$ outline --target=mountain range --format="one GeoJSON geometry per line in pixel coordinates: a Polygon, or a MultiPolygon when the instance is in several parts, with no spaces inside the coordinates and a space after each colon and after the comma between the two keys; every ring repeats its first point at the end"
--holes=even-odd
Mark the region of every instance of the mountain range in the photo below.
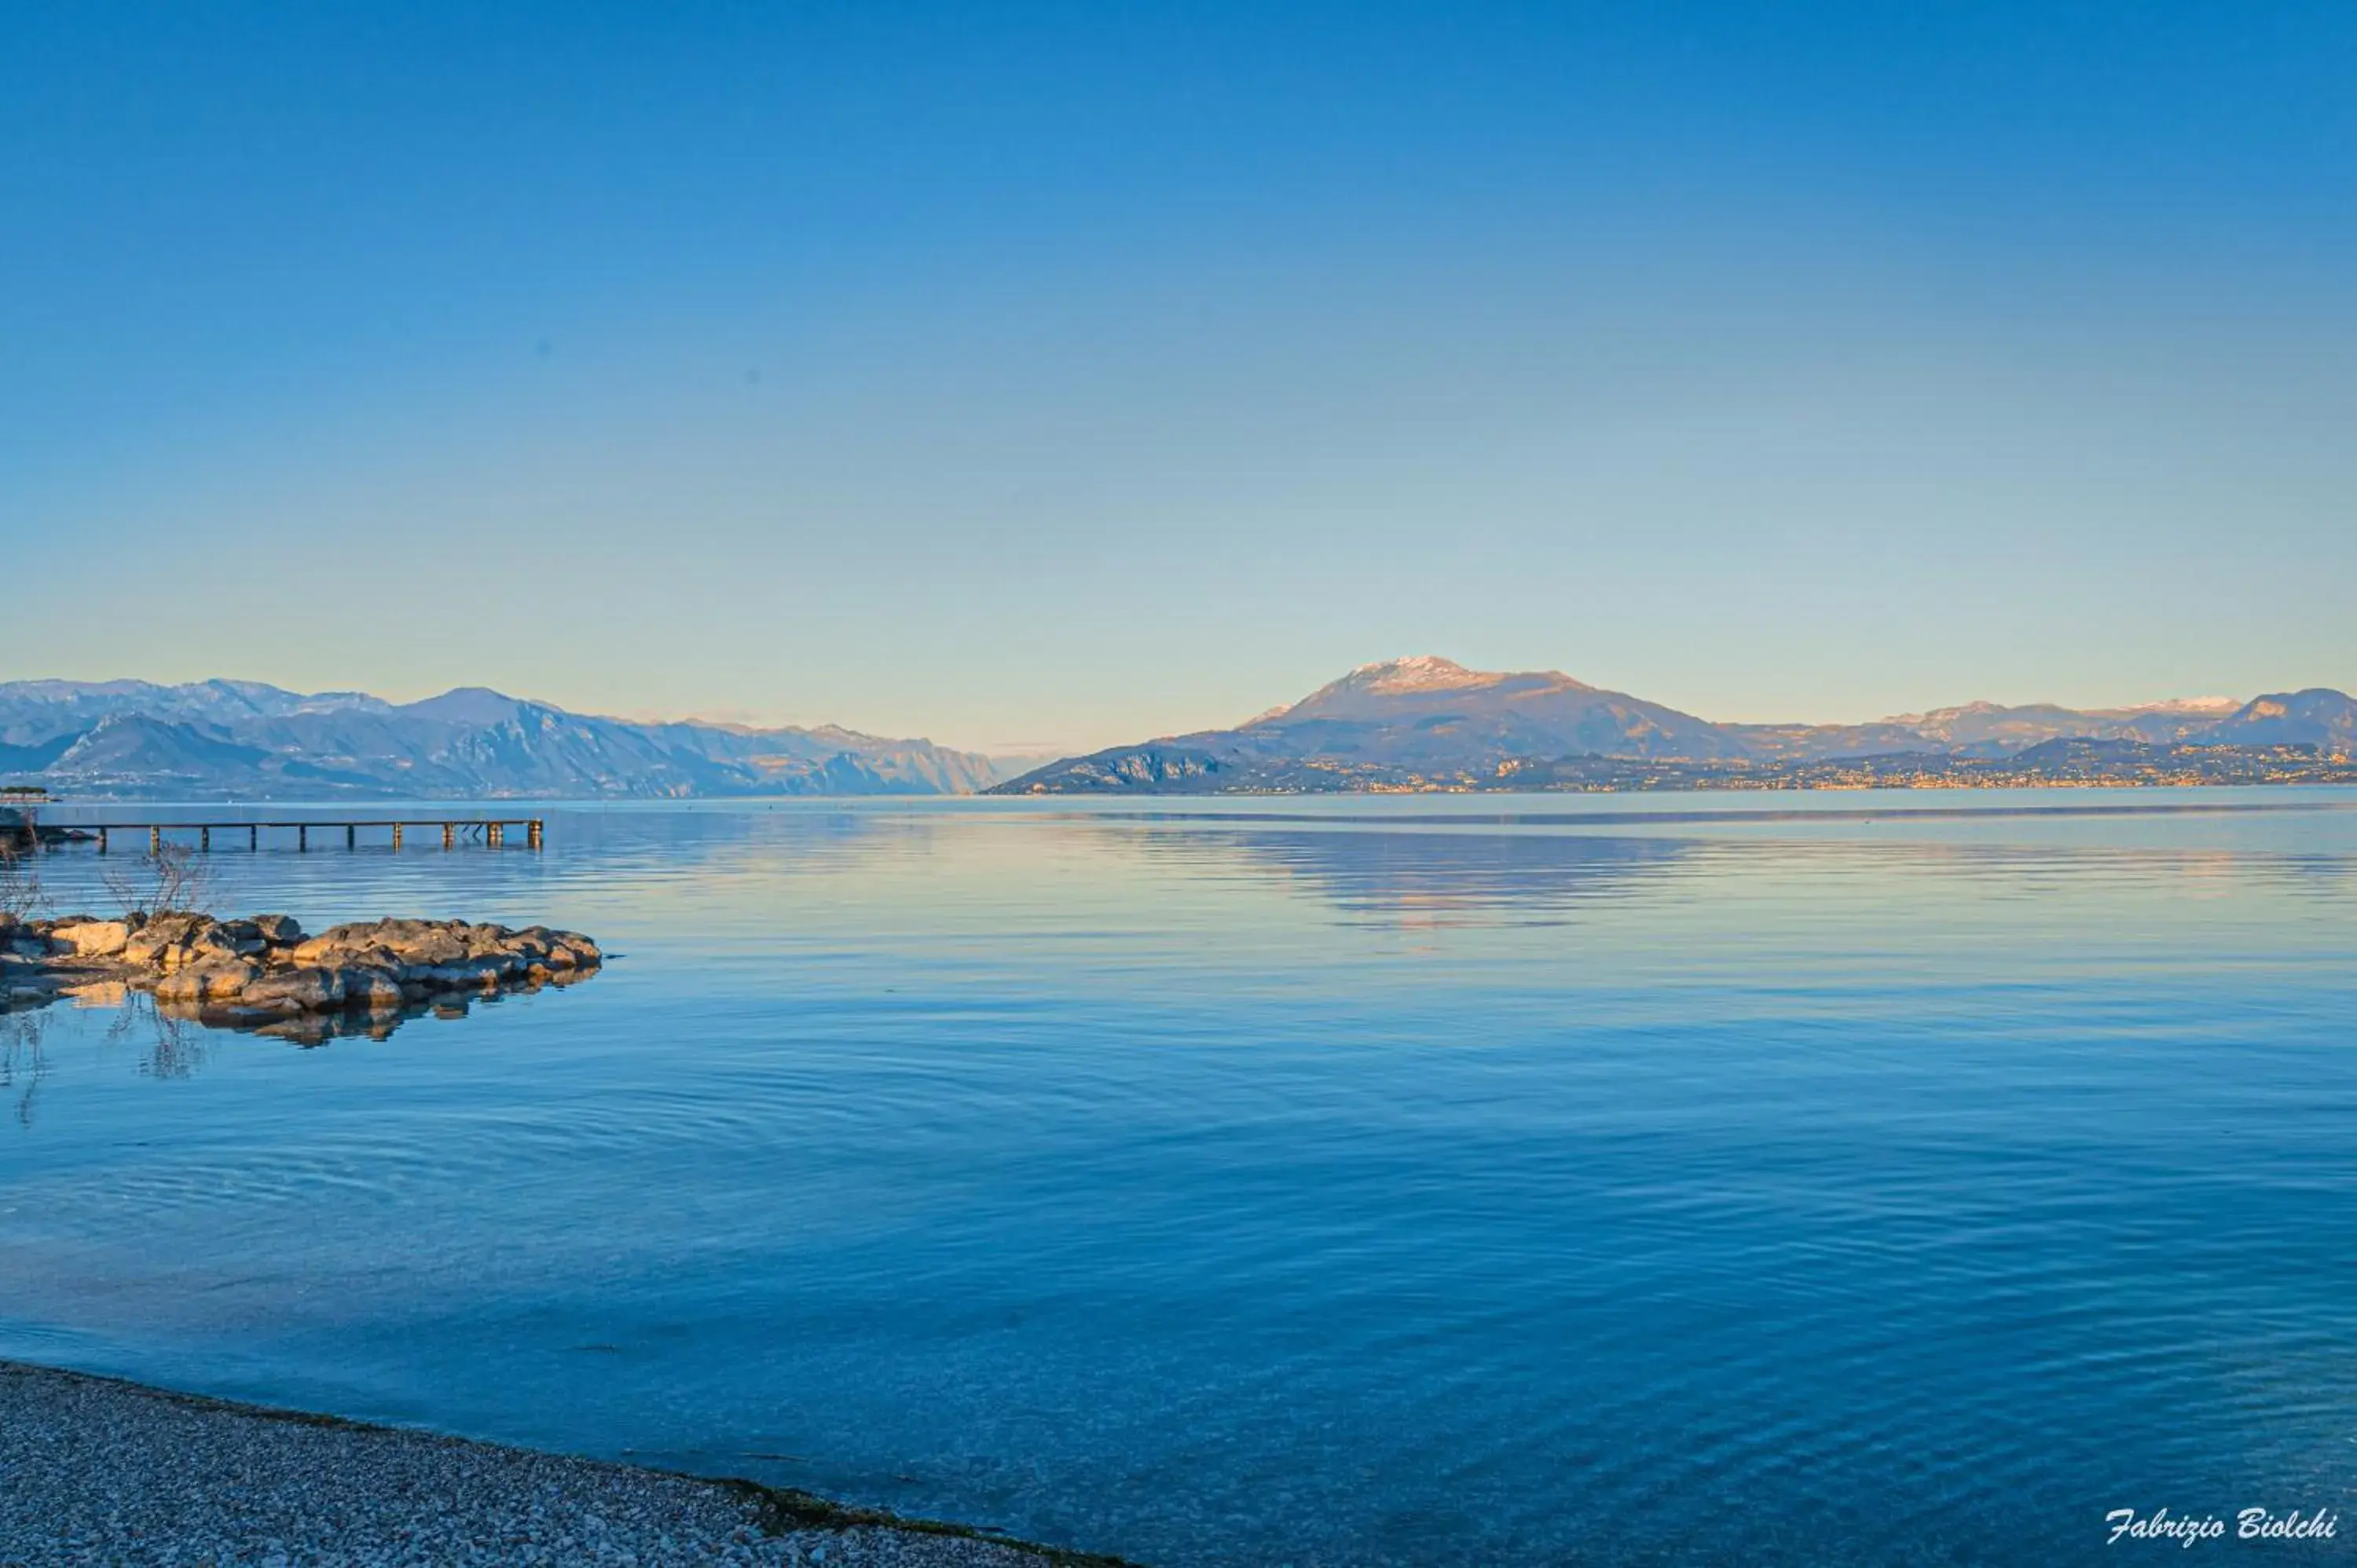
{"type": "Polygon", "coordinates": [[[1022,774],[986,756],[830,726],[759,729],[696,721],[646,723],[584,714],[476,687],[401,705],[356,691],[301,693],[258,682],[216,680],[180,685],[41,680],[0,683],[0,781],[83,798],[276,799],[429,798],[651,799],[732,796],[1559,788],[1698,787],[1728,782],[1804,784],[1974,779],[2066,769],[2081,781],[2234,781],[2322,776],[2282,768],[2259,754],[2312,752],[2345,769],[2357,747],[2357,702],[2332,689],[2090,710],[1975,703],[1848,725],[1717,723],[1554,671],[1484,672],[1430,656],[1375,662],[1232,728],[1168,736],[1061,759],[1022,774]]]}
{"type": "Polygon", "coordinates": [[[759,729],[694,722],[646,724],[583,714],[477,687],[401,705],[361,693],[297,693],[258,682],[215,680],[179,685],[42,680],[0,683],[0,784],[33,785],[80,797],[215,799],[456,798],[677,798],[704,796],[973,793],[1004,776],[993,759],[915,740],[887,739],[834,727],[759,729]]]}
{"type": "Polygon", "coordinates": [[[1428,655],[1364,665],[1302,699],[1227,729],[1169,736],[1052,762],[996,787],[1003,793],[1492,788],[1535,765],[1587,758],[1705,765],[1724,774],[1858,759],[1917,757],[2003,761],[2058,740],[2115,743],[2113,758],[2215,748],[2309,747],[2341,757],[2357,746],[2357,701],[2323,688],[2248,701],[2204,697],[2102,711],[1977,703],[1855,725],[1719,724],[1554,671],[1486,672],[1428,655]]]}

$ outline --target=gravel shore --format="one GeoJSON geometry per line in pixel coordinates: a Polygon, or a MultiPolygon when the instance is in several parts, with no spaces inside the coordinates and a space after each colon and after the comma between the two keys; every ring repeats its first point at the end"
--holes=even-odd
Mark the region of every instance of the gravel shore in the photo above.
{"type": "Polygon", "coordinates": [[[59,1370],[0,1361],[0,1565],[9,1568],[91,1563],[224,1568],[229,1565],[544,1564],[818,1564],[833,1568],[1116,1568],[1115,1560],[1027,1545],[836,1506],[803,1494],[219,1402],[59,1370]]]}

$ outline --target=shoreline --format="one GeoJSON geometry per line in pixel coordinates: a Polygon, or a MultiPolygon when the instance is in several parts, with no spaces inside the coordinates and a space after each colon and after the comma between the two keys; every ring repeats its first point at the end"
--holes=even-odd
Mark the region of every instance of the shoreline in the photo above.
{"type": "Polygon", "coordinates": [[[1832,781],[1733,775],[1671,779],[1657,782],[1447,782],[1325,787],[1315,785],[1241,785],[1219,789],[1165,788],[1155,784],[995,787],[980,796],[1023,800],[1119,799],[1323,798],[1361,796],[1647,795],[1688,793],[1837,794],[1878,791],[1930,793],[2085,789],[2167,790],[2312,788],[2357,789],[2357,763],[2345,771],[2319,777],[2144,778],[2140,777],[1997,775],[1972,779],[1895,777],[1832,781]]]}
{"type": "Polygon", "coordinates": [[[1030,1542],[980,1528],[899,1516],[738,1477],[699,1476],[194,1394],[68,1369],[0,1359],[0,1568],[74,1561],[202,1563],[328,1561],[353,1564],[454,1563],[823,1564],[834,1568],[1138,1568],[1123,1559],[1030,1542]]]}
{"type": "MultiPolygon", "coordinates": [[[[1114,785],[993,786],[985,789],[928,793],[802,795],[725,794],[661,797],[598,795],[355,796],[348,799],[229,793],[217,796],[99,791],[51,798],[39,811],[87,811],[120,806],[186,811],[261,805],[307,811],[436,805],[476,807],[515,800],[543,811],[592,811],[609,808],[694,810],[720,806],[800,806],[821,811],[982,800],[1300,798],[1448,795],[1632,795],[1693,793],[1925,793],[2103,789],[2161,792],[2195,789],[2357,789],[2357,755],[2324,757],[2330,771],[2206,777],[2139,774],[1990,772],[1975,775],[1876,775],[1836,779],[1736,770],[1673,777],[1677,761],[1649,765],[1663,776],[1606,781],[1469,776],[1423,782],[1247,783],[1205,788],[1150,781],[1114,785]]],[[[40,825],[41,843],[60,845],[93,843],[97,836],[69,821],[40,825]]],[[[157,824],[168,831],[194,831],[209,824],[196,817],[157,824]]],[[[342,819],[323,819],[312,825],[339,825],[342,819]]],[[[387,846],[373,843],[359,848],[381,853],[387,846]]],[[[1640,767],[1636,759],[1604,758],[1640,767]]]]}

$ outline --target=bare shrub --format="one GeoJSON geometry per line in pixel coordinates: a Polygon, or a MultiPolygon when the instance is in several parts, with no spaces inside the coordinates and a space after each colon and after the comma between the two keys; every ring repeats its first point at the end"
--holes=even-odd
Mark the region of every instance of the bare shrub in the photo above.
{"type": "Polygon", "coordinates": [[[47,899],[35,854],[30,846],[0,841],[0,915],[19,920],[28,918],[47,907],[47,899]]]}
{"type": "Polygon", "coordinates": [[[210,866],[186,844],[165,843],[135,862],[110,866],[102,873],[102,883],[124,912],[142,911],[152,917],[173,913],[203,913],[213,898],[214,887],[210,866]]]}

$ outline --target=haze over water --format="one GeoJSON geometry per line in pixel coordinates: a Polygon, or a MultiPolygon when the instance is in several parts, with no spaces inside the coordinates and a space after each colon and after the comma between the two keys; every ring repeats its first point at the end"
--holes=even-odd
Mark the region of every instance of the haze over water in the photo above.
{"type": "MultiPolygon", "coordinates": [[[[592,982],[315,1050],[216,1031],[162,1040],[144,1015],[58,1008],[10,1019],[0,1150],[0,1352],[225,1395],[794,1486],[1166,1564],[2057,1562],[2095,1553],[2108,1509],[2342,1509],[2357,1474],[2357,800],[2328,790],[1090,802],[981,800],[554,810],[546,853],[216,854],[222,908],[288,909],[310,925],[384,913],[448,914],[585,929],[616,957],[592,982]]],[[[104,905],[83,850],[46,863],[59,908],[104,905]]]]}

